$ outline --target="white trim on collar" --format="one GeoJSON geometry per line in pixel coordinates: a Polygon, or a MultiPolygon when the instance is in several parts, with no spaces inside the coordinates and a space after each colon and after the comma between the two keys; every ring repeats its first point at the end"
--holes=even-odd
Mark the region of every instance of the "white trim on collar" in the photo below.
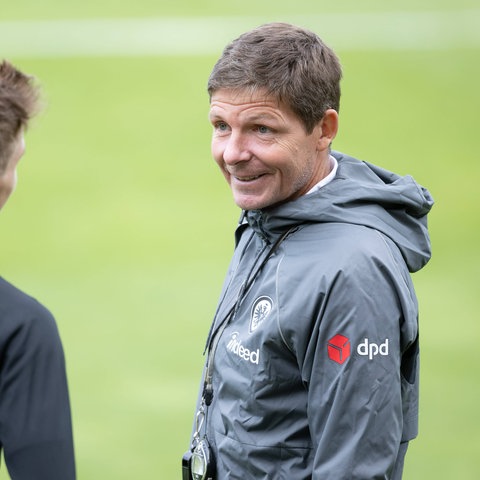
{"type": "Polygon", "coordinates": [[[330,173],[314,186],[305,194],[308,195],[315,192],[332,181],[334,178],[336,174],[338,167],[338,163],[336,159],[331,155],[329,157],[331,170],[330,173]]]}

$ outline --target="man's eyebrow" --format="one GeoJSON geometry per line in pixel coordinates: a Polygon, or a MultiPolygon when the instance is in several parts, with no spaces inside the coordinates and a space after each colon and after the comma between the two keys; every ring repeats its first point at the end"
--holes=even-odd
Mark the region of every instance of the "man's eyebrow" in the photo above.
{"type": "Polygon", "coordinates": [[[246,115],[247,120],[250,122],[258,123],[264,121],[274,121],[278,122],[282,120],[280,116],[269,112],[255,112],[250,114],[246,115]]]}
{"type": "Polygon", "coordinates": [[[223,118],[220,112],[216,109],[210,109],[209,113],[208,114],[209,119],[221,119],[223,118]]]}
{"type": "Polygon", "coordinates": [[[260,119],[265,118],[269,119],[270,118],[274,119],[278,118],[278,115],[268,111],[259,111],[255,112],[252,112],[249,116],[249,118],[260,119]]]}
{"type": "MultiPolygon", "coordinates": [[[[244,113],[244,119],[250,123],[260,123],[264,121],[271,121],[282,122],[282,116],[266,111],[264,112],[248,112],[244,113]]],[[[222,110],[217,110],[216,108],[212,108],[208,113],[208,117],[210,121],[220,120],[224,120],[224,116],[222,110]]]]}

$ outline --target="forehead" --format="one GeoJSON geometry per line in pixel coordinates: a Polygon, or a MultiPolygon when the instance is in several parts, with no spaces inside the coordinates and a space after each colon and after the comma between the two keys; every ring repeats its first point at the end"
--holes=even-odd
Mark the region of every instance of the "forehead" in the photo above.
{"type": "Polygon", "coordinates": [[[210,104],[210,117],[229,115],[258,116],[289,118],[294,114],[288,106],[273,95],[269,95],[263,90],[255,90],[245,89],[241,90],[227,89],[221,89],[214,92],[211,97],[210,104]]]}

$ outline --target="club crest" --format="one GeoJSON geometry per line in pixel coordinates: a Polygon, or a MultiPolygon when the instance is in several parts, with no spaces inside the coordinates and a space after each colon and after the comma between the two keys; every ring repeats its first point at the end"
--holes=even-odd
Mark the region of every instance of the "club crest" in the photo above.
{"type": "Polygon", "coordinates": [[[273,303],[271,299],[267,296],[262,296],[257,299],[252,306],[250,323],[249,332],[251,333],[256,330],[261,323],[267,318],[270,313],[272,309],[273,303]]]}

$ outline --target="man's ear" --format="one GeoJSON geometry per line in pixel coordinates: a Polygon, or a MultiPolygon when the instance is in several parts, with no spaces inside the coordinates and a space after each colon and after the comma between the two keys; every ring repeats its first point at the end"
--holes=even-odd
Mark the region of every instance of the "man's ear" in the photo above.
{"type": "Polygon", "coordinates": [[[336,110],[332,109],[328,109],[319,123],[318,126],[320,129],[318,143],[319,150],[322,151],[329,148],[331,144],[336,136],[338,129],[338,114],[336,110]]]}

